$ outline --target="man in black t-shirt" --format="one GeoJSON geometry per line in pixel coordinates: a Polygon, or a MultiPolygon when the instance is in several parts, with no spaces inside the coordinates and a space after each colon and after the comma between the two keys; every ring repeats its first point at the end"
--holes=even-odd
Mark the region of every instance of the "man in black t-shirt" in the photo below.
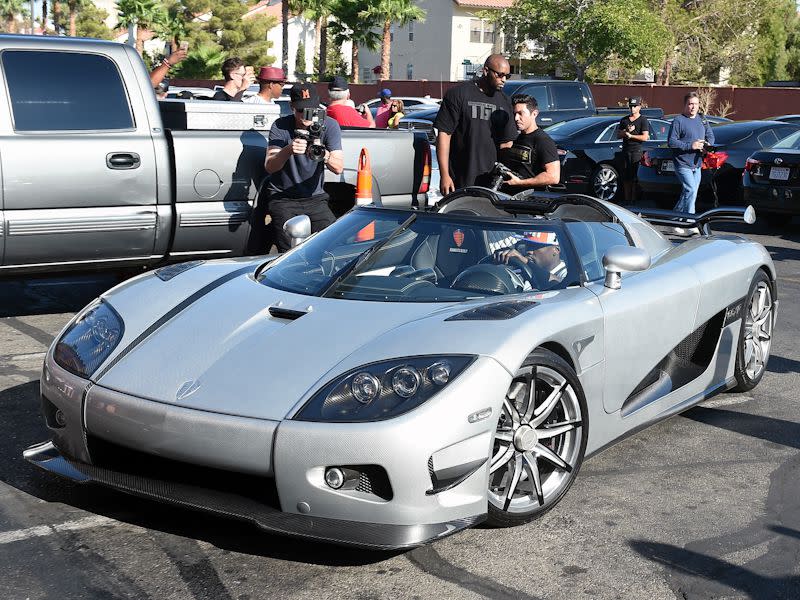
{"type": "Polygon", "coordinates": [[[638,165],[642,155],[642,142],[649,141],[649,124],[647,118],[640,115],[641,105],[641,98],[632,96],[629,100],[630,115],[622,117],[617,133],[617,137],[623,140],[621,157],[622,159],[621,178],[623,185],[626,204],[635,204],[637,193],[637,179],[638,165]]]}
{"type": "Polygon", "coordinates": [[[500,161],[516,174],[505,181],[501,190],[507,193],[514,194],[522,190],[558,184],[560,180],[560,164],[556,145],[550,136],[537,126],[536,119],[539,113],[537,100],[529,95],[522,94],[513,96],[511,101],[513,106],[515,124],[520,134],[510,147],[500,150],[500,161]]]}
{"type": "Polygon", "coordinates": [[[436,145],[440,172],[440,190],[443,195],[467,186],[484,183],[497,160],[497,149],[503,147],[508,147],[517,136],[517,131],[512,118],[512,110],[509,98],[501,91],[510,72],[510,64],[501,54],[493,54],[486,59],[481,76],[476,80],[463,83],[446,91],[434,125],[438,132],[436,145]]]}

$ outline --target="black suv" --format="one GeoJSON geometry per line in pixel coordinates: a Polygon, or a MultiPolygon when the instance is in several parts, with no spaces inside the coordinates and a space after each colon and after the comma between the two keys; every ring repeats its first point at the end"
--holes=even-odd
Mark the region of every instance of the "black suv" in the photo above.
{"type": "Polygon", "coordinates": [[[587,83],[583,82],[566,80],[536,79],[508,80],[503,88],[503,92],[510,97],[516,94],[526,94],[534,97],[537,101],[540,112],[537,121],[540,127],[546,127],[555,123],[580,117],[591,116],[597,112],[591,91],[587,83]]]}

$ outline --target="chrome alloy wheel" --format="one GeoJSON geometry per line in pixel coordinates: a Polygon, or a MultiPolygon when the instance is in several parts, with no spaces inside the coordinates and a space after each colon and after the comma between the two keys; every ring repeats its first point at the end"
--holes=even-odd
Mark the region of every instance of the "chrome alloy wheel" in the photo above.
{"type": "Polygon", "coordinates": [[[583,416],[577,392],[568,379],[556,369],[542,365],[531,365],[522,369],[512,382],[504,402],[496,430],[489,472],[488,498],[491,505],[509,516],[532,517],[557,502],[572,482],[582,459],[583,416]]]}
{"type": "Polygon", "coordinates": [[[764,281],[759,281],[750,299],[750,303],[744,319],[744,371],[751,380],[758,380],[765,368],[769,357],[773,327],[773,305],[772,294],[769,284],[764,281]]]}
{"type": "Polygon", "coordinates": [[[619,183],[619,178],[618,174],[614,168],[604,164],[599,166],[594,175],[593,180],[593,190],[596,197],[602,200],[610,201],[615,197],[618,191],[619,183]]]}

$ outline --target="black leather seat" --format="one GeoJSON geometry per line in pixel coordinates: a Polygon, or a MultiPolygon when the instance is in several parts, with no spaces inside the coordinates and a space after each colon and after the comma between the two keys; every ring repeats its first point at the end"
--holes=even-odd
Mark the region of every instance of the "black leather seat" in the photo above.
{"type": "Polygon", "coordinates": [[[415,269],[432,268],[437,275],[437,284],[449,286],[458,274],[487,256],[487,252],[484,241],[469,227],[444,227],[440,235],[431,235],[416,249],[412,255],[410,263],[415,269]]]}

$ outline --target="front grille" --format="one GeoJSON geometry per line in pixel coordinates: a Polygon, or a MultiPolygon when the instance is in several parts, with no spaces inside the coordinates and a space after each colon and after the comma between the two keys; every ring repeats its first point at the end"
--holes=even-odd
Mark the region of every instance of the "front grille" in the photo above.
{"type": "Polygon", "coordinates": [[[355,489],[357,491],[377,496],[387,501],[393,499],[393,491],[387,474],[384,468],[377,465],[353,465],[346,468],[356,470],[360,473],[359,481],[355,489]]]}

